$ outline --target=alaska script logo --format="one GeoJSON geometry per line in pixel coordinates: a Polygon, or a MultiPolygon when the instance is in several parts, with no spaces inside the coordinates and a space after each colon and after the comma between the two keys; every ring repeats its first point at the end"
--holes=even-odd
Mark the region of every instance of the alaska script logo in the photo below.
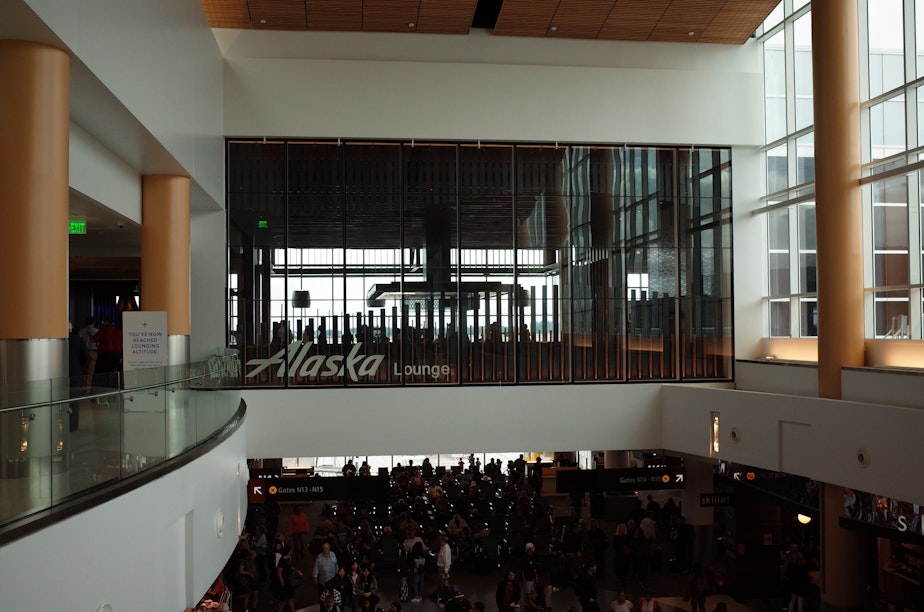
{"type": "Polygon", "coordinates": [[[308,355],[314,342],[303,343],[296,341],[267,359],[253,359],[247,362],[246,366],[257,366],[245,376],[250,379],[263,371],[274,366],[279,366],[275,377],[282,377],[286,375],[291,378],[297,375],[303,377],[323,377],[342,376],[346,373],[353,382],[357,381],[359,376],[370,376],[375,375],[384,359],[384,355],[371,355],[359,354],[362,343],[355,343],[348,355],[308,355]],[[286,357],[287,353],[289,357],[287,362],[286,357]]]}

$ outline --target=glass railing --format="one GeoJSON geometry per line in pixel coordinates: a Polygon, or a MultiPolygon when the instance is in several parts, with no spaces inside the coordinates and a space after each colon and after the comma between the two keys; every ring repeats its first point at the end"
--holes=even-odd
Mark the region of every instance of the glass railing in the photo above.
{"type": "Polygon", "coordinates": [[[240,403],[240,391],[234,388],[240,379],[240,361],[233,357],[213,357],[210,361],[119,373],[8,384],[0,385],[0,527],[23,519],[110,483],[133,475],[162,463],[195,447],[225,427],[236,413],[240,403]]]}

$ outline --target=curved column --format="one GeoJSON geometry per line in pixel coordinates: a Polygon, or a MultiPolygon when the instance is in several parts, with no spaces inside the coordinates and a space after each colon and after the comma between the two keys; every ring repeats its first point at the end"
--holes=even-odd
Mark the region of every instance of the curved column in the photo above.
{"type": "Polygon", "coordinates": [[[189,363],[190,307],[190,179],[182,176],[158,175],[149,175],[142,178],[142,245],[141,290],[142,309],[148,311],[166,311],[168,324],[168,362],[172,365],[189,363]]]}
{"type": "MultiPolygon", "coordinates": [[[[864,365],[864,306],[862,204],[860,187],[861,163],[858,9],[857,3],[838,0],[812,0],[812,36],[815,137],[816,225],[818,285],[818,367],[819,397],[841,399],[841,372],[843,367],[864,365]]],[[[823,484],[821,598],[823,611],[861,610],[867,600],[864,561],[866,555],[863,538],[840,527],[839,519],[843,506],[843,489],[834,485],[823,484]]]]}
{"type": "MultiPolygon", "coordinates": [[[[0,139],[0,259],[7,264],[0,268],[0,286],[4,287],[0,308],[0,405],[40,404],[67,396],[68,276],[68,237],[69,193],[68,170],[69,106],[69,56],[59,49],[24,41],[0,40],[0,113],[3,123],[0,139]]],[[[33,468],[59,470],[65,461],[45,465],[55,455],[63,455],[68,430],[66,408],[51,409],[38,405],[22,413],[4,414],[0,427],[0,477],[27,477],[33,468]]]]}
{"type": "Polygon", "coordinates": [[[860,108],[858,42],[858,19],[856,3],[839,0],[820,0],[812,3],[812,41],[815,133],[816,233],[817,238],[818,346],[819,395],[826,398],[841,399],[841,369],[846,366],[864,366],[864,305],[862,205],[860,186],[861,170],[860,108]]]}

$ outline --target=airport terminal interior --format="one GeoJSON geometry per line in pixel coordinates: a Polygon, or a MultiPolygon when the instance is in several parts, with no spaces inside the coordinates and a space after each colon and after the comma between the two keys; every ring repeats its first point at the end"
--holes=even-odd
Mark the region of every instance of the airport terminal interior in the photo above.
{"type": "Polygon", "coordinates": [[[924,418],[924,0],[85,0],[0,0],[0,282],[0,610],[411,612],[520,609],[526,612],[827,612],[924,610],[924,455],[919,451],[924,418]]]}

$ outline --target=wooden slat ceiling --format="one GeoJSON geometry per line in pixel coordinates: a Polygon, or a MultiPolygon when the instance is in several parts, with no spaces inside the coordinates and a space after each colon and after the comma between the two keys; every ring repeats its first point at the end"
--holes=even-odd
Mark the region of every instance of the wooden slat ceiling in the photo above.
{"type": "MultiPolygon", "coordinates": [[[[494,35],[585,39],[744,44],[780,0],[503,0],[493,31],[494,35]]],[[[200,0],[212,28],[331,31],[406,32],[463,35],[469,33],[479,0],[200,0]]],[[[482,3],[499,4],[501,0],[481,0],[482,3]]]]}

